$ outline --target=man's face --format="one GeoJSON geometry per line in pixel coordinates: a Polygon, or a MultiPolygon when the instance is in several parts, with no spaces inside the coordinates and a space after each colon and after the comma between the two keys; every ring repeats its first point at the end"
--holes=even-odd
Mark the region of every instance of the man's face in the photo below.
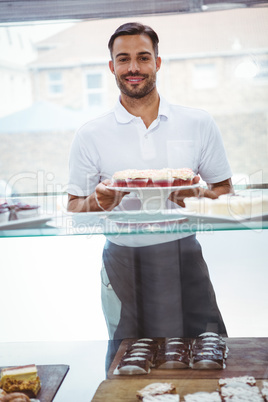
{"type": "Polygon", "coordinates": [[[124,35],[116,38],[113,47],[113,59],[109,64],[110,69],[115,75],[117,84],[121,92],[129,97],[137,99],[142,98],[151,92],[156,86],[156,73],[159,69],[161,64],[161,60],[158,56],[156,60],[151,39],[148,35],[124,35]]]}

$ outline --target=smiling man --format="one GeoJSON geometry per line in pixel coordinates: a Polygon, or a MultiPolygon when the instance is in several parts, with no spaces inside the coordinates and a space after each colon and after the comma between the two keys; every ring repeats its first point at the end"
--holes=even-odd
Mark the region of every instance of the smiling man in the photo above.
{"type": "Polygon", "coordinates": [[[160,67],[161,63],[160,57],[155,57],[154,51],[152,48],[152,43],[150,38],[145,35],[136,35],[134,36],[121,36],[116,39],[113,46],[113,60],[109,62],[109,66],[113,74],[115,74],[117,84],[122,94],[121,100],[123,104],[129,100],[129,98],[139,99],[143,98],[153,92],[151,95],[158,98],[156,91],[156,74],[160,67]]]}
{"type": "MultiPolygon", "coordinates": [[[[128,23],[119,27],[111,37],[108,45],[111,56],[109,67],[115,77],[120,93],[120,97],[114,109],[102,116],[87,123],[78,130],[73,143],[70,158],[70,170],[68,210],[74,212],[125,210],[140,208],[139,200],[131,194],[112,190],[107,187],[114,172],[127,169],[152,169],[189,167],[196,173],[195,184],[199,179],[199,175],[208,183],[208,189],[199,191],[199,195],[215,198],[222,194],[232,192],[231,172],[225,153],[220,133],[211,116],[205,111],[169,104],[157,91],[156,76],[161,66],[161,59],[158,55],[158,35],[150,27],[137,23],[128,23]]],[[[176,233],[162,235],[108,236],[103,253],[102,282],[102,302],[109,333],[111,339],[151,337],[195,336],[204,331],[212,331],[227,335],[218,307],[206,264],[202,256],[201,248],[193,233],[176,233]]],[[[168,209],[183,205],[183,197],[195,195],[194,190],[173,192],[167,202],[168,209]]]]}

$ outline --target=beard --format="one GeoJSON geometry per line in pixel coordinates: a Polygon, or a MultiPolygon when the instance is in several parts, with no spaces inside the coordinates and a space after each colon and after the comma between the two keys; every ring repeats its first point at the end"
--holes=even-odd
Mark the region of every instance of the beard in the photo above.
{"type": "Polygon", "coordinates": [[[150,75],[148,74],[125,74],[120,76],[115,76],[118,88],[120,89],[120,91],[129,97],[136,99],[140,99],[146,96],[147,95],[155,88],[156,84],[156,73],[154,73],[150,75]],[[133,85],[130,89],[125,83],[125,78],[130,76],[133,77],[142,77],[146,79],[146,84],[140,88],[139,85],[133,85]]]}

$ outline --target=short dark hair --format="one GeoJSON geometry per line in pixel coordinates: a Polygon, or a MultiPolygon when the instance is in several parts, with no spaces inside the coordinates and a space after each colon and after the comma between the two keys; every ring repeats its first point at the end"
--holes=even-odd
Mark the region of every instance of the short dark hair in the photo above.
{"type": "Polygon", "coordinates": [[[116,38],[120,36],[129,35],[148,35],[150,38],[152,42],[155,55],[156,59],[158,56],[158,46],[159,40],[158,36],[154,30],[150,27],[136,22],[132,22],[130,23],[126,23],[118,27],[114,33],[111,37],[108,43],[108,47],[110,51],[111,56],[112,58],[113,45],[116,38]]]}

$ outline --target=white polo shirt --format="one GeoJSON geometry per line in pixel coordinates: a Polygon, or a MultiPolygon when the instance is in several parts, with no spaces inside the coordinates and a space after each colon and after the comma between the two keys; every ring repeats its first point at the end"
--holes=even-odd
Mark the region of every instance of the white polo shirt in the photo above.
{"type": "MultiPolygon", "coordinates": [[[[93,193],[97,184],[104,179],[110,179],[116,171],[128,169],[159,169],[167,167],[176,168],[190,168],[207,183],[216,183],[232,177],[231,169],[227,160],[220,132],[212,117],[203,110],[169,104],[161,95],[158,116],[147,129],[141,118],[131,115],[122,105],[119,99],[114,109],[103,115],[86,123],[77,131],[71,148],[69,166],[70,171],[69,178],[68,193],[79,196],[87,196],[93,193]]],[[[119,245],[140,246],[155,244],[182,238],[181,234],[170,235],[112,236],[108,239],[119,245]]],[[[125,210],[128,202],[131,210],[131,195],[123,198],[125,210]]]]}

